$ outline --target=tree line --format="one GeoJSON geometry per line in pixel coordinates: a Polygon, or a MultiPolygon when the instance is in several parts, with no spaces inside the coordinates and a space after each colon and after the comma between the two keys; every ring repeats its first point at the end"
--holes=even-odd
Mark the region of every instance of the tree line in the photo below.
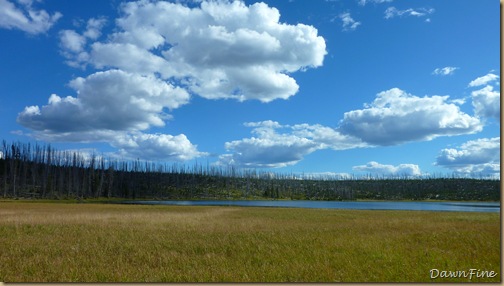
{"type": "Polygon", "coordinates": [[[142,199],[280,199],[307,200],[349,200],[366,199],[389,200],[471,200],[494,201],[500,200],[500,179],[441,177],[422,178],[394,177],[339,178],[332,176],[306,178],[285,174],[276,174],[247,169],[196,164],[189,166],[182,164],[163,164],[137,160],[130,161],[107,158],[93,154],[83,154],[72,151],[59,151],[48,145],[44,145],[16,142],[10,144],[3,140],[0,161],[0,194],[5,198],[40,198],[63,199],[107,198],[142,199]]]}

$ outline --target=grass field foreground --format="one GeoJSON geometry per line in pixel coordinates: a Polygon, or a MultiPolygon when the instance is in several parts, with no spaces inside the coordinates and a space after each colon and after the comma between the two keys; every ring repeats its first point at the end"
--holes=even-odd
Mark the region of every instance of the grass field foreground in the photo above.
{"type": "Polygon", "coordinates": [[[498,213],[334,210],[270,208],[153,206],[94,204],[69,204],[0,202],[0,281],[9,282],[339,282],[468,282],[497,282],[501,280],[500,266],[500,218],[498,213]],[[487,277],[431,278],[431,269],[442,271],[493,271],[498,274],[492,278],[487,277]]]}

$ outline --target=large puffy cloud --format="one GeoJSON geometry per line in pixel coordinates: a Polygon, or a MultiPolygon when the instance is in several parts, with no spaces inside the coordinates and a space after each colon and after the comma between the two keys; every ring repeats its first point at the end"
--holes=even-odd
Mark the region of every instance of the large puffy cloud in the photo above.
{"type": "Polygon", "coordinates": [[[472,98],[472,102],[474,109],[476,115],[480,117],[487,118],[494,118],[499,120],[500,116],[500,91],[494,90],[494,86],[492,84],[498,85],[499,76],[495,74],[491,73],[484,76],[479,77],[469,83],[469,87],[476,87],[485,86],[477,90],[471,92],[472,98]]]}
{"type": "MultiPolygon", "coordinates": [[[[145,74],[159,74],[163,79],[180,81],[192,91],[206,98],[235,98],[239,100],[256,99],[267,102],[277,99],[285,99],[295,94],[299,87],[289,73],[308,68],[321,66],[326,52],[324,39],[317,35],[317,31],[314,27],[302,24],[292,25],[280,23],[280,14],[278,10],[263,3],[256,3],[247,7],[242,1],[203,1],[199,7],[192,8],[179,4],[160,1],[140,1],[122,4],[123,16],[116,20],[118,31],[108,37],[108,41],[89,44],[88,58],[75,59],[74,62],[85,60],[98,68],[118,68],[129,72],[145,74]]],[[[81,47],[77,40],[75,45],[69,45],[66,50],[71,51],[73,47],[81,47]]]]}
{"type": "Polygon", "coordinates": [[[220,156],[218,164],[225,165],[235,165],[245,167],[283,167],[295,164],[301,160],[307,155],[317,150],[330,148],[337,150],[365,147],[367,145],[358,139],[343,135],[334,129],[320,125],[299,124],[297,125],[282,125],[274,121],[265,121],[261,122],[256,122],[246,123],[245,126],[254,128],[252,131],[257,137],[246,138],[230,142],[226,142],[225,146],[228,151],[233,151],[233,153],[220,156]],[[285,130],[281,134],[279,130],[285,130]]]}
{"type": "Polygon", "coordinates": [[[499,120],[500,116],[500,92],[494,90],[492,86],[488,85],[483,88],[472,92],[472,103],[474,107],[476,115],[483,117],[492,118],[499,120]]]}
{"type": "Polygon", "coordinates": [[[18,1],[19,4],[17,5],[7,0],[0,0],[0,27],[8,29],[18,29],[31,34],[37,34],[46,32],[53,26],[62,15],[62,14],[56,11],[52,16],[44,10],[38,10],[33,7],[33,0],[28,0],[18,1]]]}
{"type": "Polygon", "coordinates": [[[295,164],[304,158],[304,156],[318,149],[318,144],[305,138],[300,138],[295,136],[285,135],[278,135],[273,138],[247,138],[237,141],[227,142],[225,145],[226,149],[235,151],[233,155],[225,154],[220,158],[221,162],[227,161],[227,163],[245,167],[283,167],[295,164]]]}
{"type": "Polygon", "coordinates": [[[471,174],[498,175],[500,172],[500,140],[499,136],[494,138],[485,138],[469,141],[463,144],[458,148],[447,148],[442,150],[438,156],[435,164],[452,170],[457,173],[466,174],[471,174]]]}
{"type": "Polygon", "coordinates": [[[448,96],[418,97],[396,88],[379,93],[373,103],[365,105],[365,109],[346,112],[340,123],[339,131],[344,134],[353,136],[373,145],[394,145],[412,141],[430,140],[437,137],[475,133],[482,130],[482,125],[479,119],[463,113],[455,103],[447,103],[448,96]]]}
{"type": "Polygon", "coordinates": [[[183,89],[171,85],[153,76],[143,76],[118,70],[112,70],[104,72],[98,72],[85,78],[78,78],[70,82],[70,86],[77,91],[78,97],[61,97],[54,94],[50,96],[47,105],[26,107],[18,116],[17,121],[24,126],[34,130],[33,136],[39,139],[52,141],[95,142],[106,142],[119,149],[118,155],[129,159],[139,158],[153,160],[187,160],[207,154],[197,151],[197,147],[191,143],[184,134],[174,136],[165,134],[145,134],[141,132],[151,127],[164,126],[166,119],[171,118],[165,111],[180,107],[189,101],[189,94],[183,89]]]}
{"type": "Polygon", "coordinates": [[[290,134],[280,134],[275,130],[285,128],[277,122],[271,121],[263,121],[265,122],[247,123],[244,126],[254,127],[253,131],[258,137],[247,138],[240,140],[225,143],[226,149],[235,152],[232,154],[221,155],[219,163],[236,165],[246,167],[283,167],[295,164],[304,158],[304,156],[320,148],[320,144],[307,138],[300,137],[290,134]]]}
{"type": "Polygon", "coordinates": [[[346,150],[356,148],[369,147],[369,145],[358,138],[342,134],[338,129],[336,129],[318,124],[311,125],[309,124],[297,124],[291,126],[292,134],[301,138],[309,138],[316,142],[320,144],[320,149],[346,150]]]}
{"type": "Polygon", "coordinates": [[[176,135],[162,134],[148,134],[137,131],[130,132],[126,131],[108,130],[93,130],[78,132],[56,132],[47,130],[45,131],[35,131],[29,135],[37,139],[52,142],[78,142],[83,143],[100,142],[104,142],[117,149],[117,151],[107,153],[107,156],[114,157],[124,160],[134,160],[138,159],[154,161],[185,161],[204,156],[208,156],[208,153],[198,151],[197,145],[191,143],[187,137],[183,134],[176,135]]]}
{"type": "Polygon", "coordinates": [[[152,126],[164,126],[164,120],[168,115],[163,111],[167,108],[172,109],[188,103],[189,95],[185,90],[171,85],[154,77],[127,73],[119,70],[111,70],[104,72],[98,72],[85,78],[78,78],[70,82],[70,86],[77,90],[78,97],[67,97],[63,98],[53,94],[49,99],[48,104],[40,108],[36,106],[27,107],[18,115],[18,122],[24,126],[34,130],[60,132],[77,132],[95,130],[145,130],[152,126]]]}
{"type": "Polygon", "coordinates": [[[138,133],[131,135],[126,135],[122,137],[118,137],[112,144],[114,147],[119,148],[118,155],[124,158],[132,159],[139,158],[154,161],[164,160],[175,161],[184,161],[193,159],[197,157],[209,155],[208,154],[197,150],[197,146],[192,144],[184,134],[174,136],[166,134],[149,134],[138,133]]]}
{"type": "Polygon", "coordinates": [[[364,172],[376,175],[397,176],[418,176],[422,175],[421,171],[418,165],[412,164],[401,164],[397,166],[380,164],[380,163],[374,161],[370,161],[365,165],[354,166],[352,169],[359,172],[364,172]]]}

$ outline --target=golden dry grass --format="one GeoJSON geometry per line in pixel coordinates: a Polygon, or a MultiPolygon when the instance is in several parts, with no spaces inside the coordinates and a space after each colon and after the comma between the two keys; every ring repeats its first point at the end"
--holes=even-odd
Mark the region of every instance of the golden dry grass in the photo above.
{"type": "Polygon", "coordinates": [[[15,282],[276,282],[284,281],[313,282],[416,282],[443,281],[466,282],[469,278],[431,279],[429,269],[468,271],[472,268],[498,272],[495,278],[471,278],[475,282],[500,282],[500,222],[498,213],[459,213],[437,212],[288,209],[274,208],[144,206],[125,205],[0,202],[0,281],[15,282]]]}

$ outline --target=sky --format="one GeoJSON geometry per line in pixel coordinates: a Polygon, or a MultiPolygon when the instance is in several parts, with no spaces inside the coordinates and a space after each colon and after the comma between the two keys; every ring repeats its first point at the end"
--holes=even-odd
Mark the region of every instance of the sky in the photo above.
{"type": "Polygon", "coordinates": [[[137,1],[101,0],[0,0],[0,139],[10,142],[33,142],[48,144],[60,150],[72,150],[123,160],[142,160],[160,163],[195,164],[252,169],[290,174],[346,176],[437,176],[500,177],[500,24],[499,1],[371,0],[267,0],[263,2],[220,0],[137,1]]]}

